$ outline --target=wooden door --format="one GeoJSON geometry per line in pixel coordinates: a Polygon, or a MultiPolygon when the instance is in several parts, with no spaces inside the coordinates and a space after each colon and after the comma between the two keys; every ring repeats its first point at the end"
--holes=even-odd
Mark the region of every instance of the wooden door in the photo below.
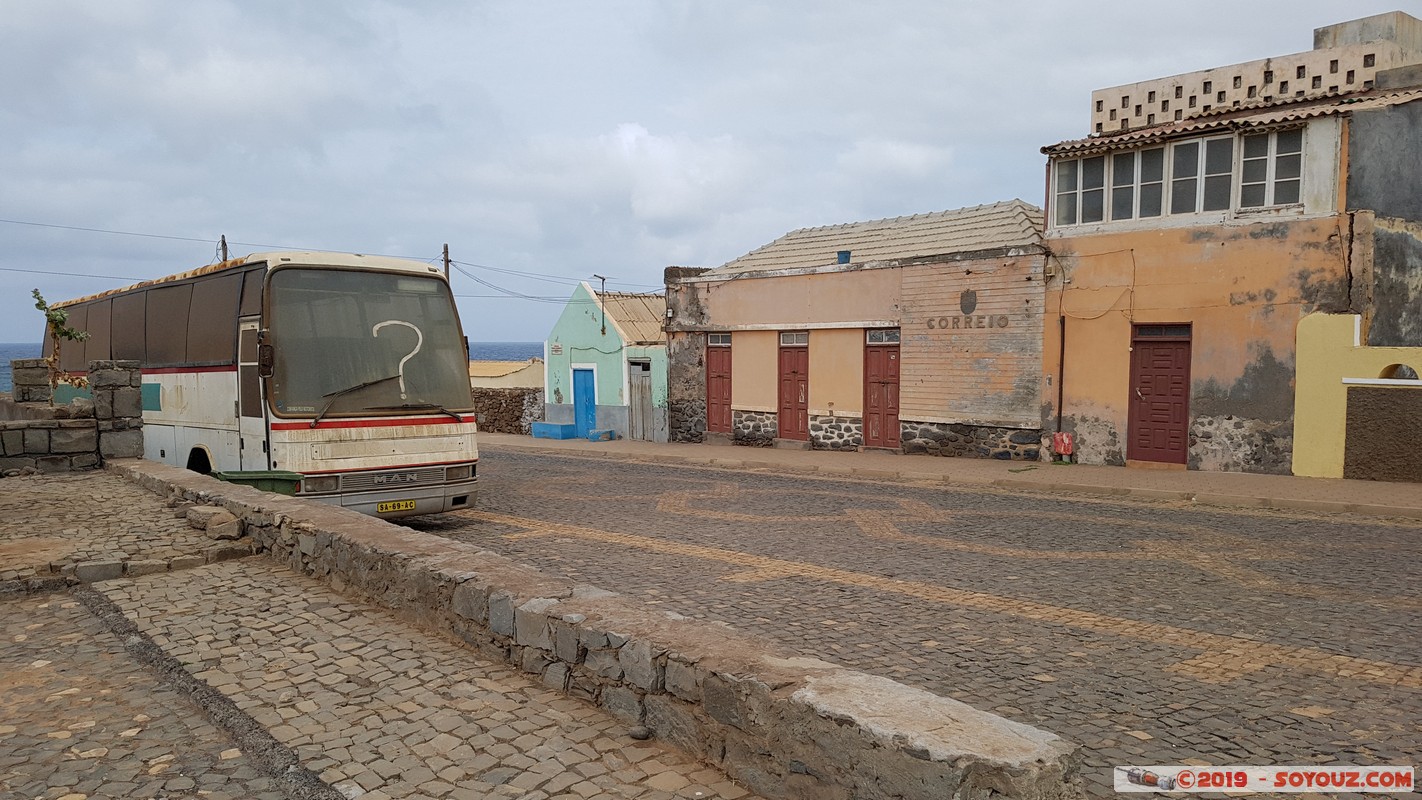
{"type": "Polygon", "coordinates": [[[1127,458],[1133,460],[1185,464],[1188,456],[1189,421],[1188,407],[1191,351],[1188,326],[1142,326],[1136,326],[1132,342],[1131,365],[1131,395],[1129,399],[1127,458]],[[1169,337],[1163,332],[1176,334],[1169,337]]]}
{"type": "Polygon", "coordinates": [[[779,438],[799,440],[808,440],[809,427],[808,418],[808,346],[782,346],[779,350],[779,409],[777,425],[779,438]]]}
{"type": "Polygon", "coordinates": [[[899,396],[900,354],[898,345],[868,344],[865,351],[864,397],[864,445],[868,447],[899,448],[899,396]]]}
{"type": "Polygon", "coordinates": [[[718,345],[708,347],[706,352],[707,412],[707,430],[711,432],[731,433],[732,427],[731,396],[731,347],[718,345]]]}
{"type": "Polygon", "coordinates": [[[629,375],[629,438],[636,440],[651,441],[653,437],[653,428],[652,387],[650,366],[648,362],[634,362],[628,363],[629,375]]]}

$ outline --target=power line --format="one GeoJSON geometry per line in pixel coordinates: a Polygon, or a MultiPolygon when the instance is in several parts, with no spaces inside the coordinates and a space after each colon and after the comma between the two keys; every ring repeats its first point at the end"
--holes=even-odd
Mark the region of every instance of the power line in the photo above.
{"type": "Polygon", "coordinates": [[[0,219],[1,223],[86,232],[181,241],[209,243],[215,240],[125,231],[121,231],[75,226],[5,219],[0,219]]]}
{"type": "Polygon", "coordinates": [[[78,277],[111,279],[117,281],[125,281],[138,282],[146,279],[119,276],[101,275],[56,271],[50,271],[0,267],[0,271],[40,274],[43,275],[56,275],[78,277]]]}

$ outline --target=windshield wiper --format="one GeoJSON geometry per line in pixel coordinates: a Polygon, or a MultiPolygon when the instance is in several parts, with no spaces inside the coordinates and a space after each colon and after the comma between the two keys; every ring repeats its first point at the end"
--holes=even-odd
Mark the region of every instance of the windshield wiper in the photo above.
{"type": "Polygon", "coordinates": [[[315,428],[330,409],[338,397],[378,384],[402,377],[397,374],[368,381],[330,393],[323,395],[322,398],[330,398],[311,422],[310,427],[315,428]]]}
{"type": "Polygon", "coordinates": [[[436,410],[455,419],[460,422],[464,421],[461,415],[439,404],[426,402],[419,402],[415,403],[406,403],[398,405],[367,407],[364,410],[436,410]]]}

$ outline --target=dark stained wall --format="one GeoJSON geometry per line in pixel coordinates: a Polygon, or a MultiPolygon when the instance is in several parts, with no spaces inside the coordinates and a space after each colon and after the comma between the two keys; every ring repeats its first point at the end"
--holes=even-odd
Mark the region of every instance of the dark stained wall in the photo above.
{"type": "MultiPolygon", "coordinates": [[[[1399,224],[1379,219],[1373,232],[1373,313],[1367,335],[1367,344],[1373,346],[1422,346],[1422,262],[1422,225],[1399,224]]],[[[1422,169],[1416,175],[1422,179],[1422,169]]]]}
{"type": "Polygon", "coordinates": [[[1417,191],[1417,178],[1422,175],[1422,99],[1405,104],[1377,110],[1357,112],[1352,115],[1348,144],[1347,202],[1349,210],[1372,210],[1379,216],[1422,222],[1422,192],[1417,191]]]}

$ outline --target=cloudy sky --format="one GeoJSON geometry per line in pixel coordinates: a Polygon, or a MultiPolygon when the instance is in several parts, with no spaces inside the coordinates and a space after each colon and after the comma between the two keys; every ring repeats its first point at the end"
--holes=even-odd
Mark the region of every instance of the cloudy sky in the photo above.
{"type": "Polygon", "coordinates": [[[1418,0],[1198,0],[1194,3],[900,0],[476,2],[472,0],[191,0],[153,1],[2,0],[0,24],[0,342],[38,342],[42,324],[28,297],[32,287],[57,301],[212,262],[218,235],[227,235],[234,255],[275,248],[340,250],[436,259],[444,242],[470,275],[453,275],[467,332],[474,341],[542,340],[577,280],[601,273],[620,291],[656,290],[667,265],[717,266],[792,229],[963,207],[1018,197],[1040,205],[1044,171],[1039,146],[1086,135],[1091,89],[1311,49],[1314,27],[1398,8],[1419,15],[1418,0]]]}

